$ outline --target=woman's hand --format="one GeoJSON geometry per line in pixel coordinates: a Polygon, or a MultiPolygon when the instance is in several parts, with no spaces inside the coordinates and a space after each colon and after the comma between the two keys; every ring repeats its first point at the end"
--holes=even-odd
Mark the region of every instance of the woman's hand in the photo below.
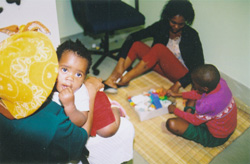
{"type": "Polygon", "coordinates": [[[169,89],[169,90],[166,91],[166,95],[169,97],[173,96],[171,97],[177,97],[181,95],[178,93],[176,93],[169,89]]]}
{"type": "Polygon", "coordinates": [[[167,90],[166,94],[168,97],[173,96],[173,97],[180,96],[182,95],[179,93],[178,94],[179,90],[180,86],[181,88],[181,84],[178,80],[176,83],[169,88],[169,90],[167,90]]]}

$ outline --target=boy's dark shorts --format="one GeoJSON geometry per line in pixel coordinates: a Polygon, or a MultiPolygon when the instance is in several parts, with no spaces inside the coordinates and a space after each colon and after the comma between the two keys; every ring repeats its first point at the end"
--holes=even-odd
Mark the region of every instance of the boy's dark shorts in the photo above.
{"type": "MultiPolygon", "coordinates": [[[[230,138],[231,134],[226,138],[217,138],[212,135],[209,131],[206,125],[207,124],[202,124],[198,126],[194,126],[193,124],[189,124],[189,125],[187,129],[182,136],[183,138],[194,141],[198,143],[199,143],[205,147],[215,147],[223,144],[230,138]]],[[[185,108],[184,111],[186,110],[185,108]]]]}

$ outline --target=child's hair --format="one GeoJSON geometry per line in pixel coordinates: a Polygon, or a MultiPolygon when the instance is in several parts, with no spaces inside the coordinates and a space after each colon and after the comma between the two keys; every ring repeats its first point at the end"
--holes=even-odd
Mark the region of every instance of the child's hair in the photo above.
{"type": "Polygon", "coordinates": [[[86,74],[90,73],[89,72],[90,67],[92,63],[91,53],[90,55],[90,53],[84,45],[77,39],[76,42],[74,42],[70,40],[65,41],[65,42],[58,46],[56,53],[57,52],[58,61],[60,61],[62,55],[64,51],[68,51],[67,50],[75,52],[81,57],[86,59],[88,62],[87,71],[86,69],[86,74]]]}
{"type": "Polygon", "coordinates": [[[209,92],[215,89],[218,84],[220,80],[220,74],[218,70],[214,65],[210,64],[205,64],[200,66],[199,66],[195,68],[192,72],[191,77],[192,75],[192,80],[196,82],[196,83],[202,87],[208,87],[209,91],[207,92],[209,92]]]}

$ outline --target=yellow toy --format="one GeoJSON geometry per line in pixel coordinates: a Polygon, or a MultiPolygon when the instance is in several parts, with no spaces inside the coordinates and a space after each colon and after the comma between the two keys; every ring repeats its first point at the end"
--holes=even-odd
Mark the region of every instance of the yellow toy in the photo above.
{"type": "Polygon", "coordinates": [[[20,26],[14,25],[0,29],[0,31],[11,36],[0,43],[0,102],[4,107],[0,108],[0,113],[11,119],[19,119],[24,118],[34,113],[45,101],[52,91],[57,76],[58,62],[56,52],[49,38],[45,34],[49,34],[49,30],[44,25],[37,21],[36,21],[20,26]]]}

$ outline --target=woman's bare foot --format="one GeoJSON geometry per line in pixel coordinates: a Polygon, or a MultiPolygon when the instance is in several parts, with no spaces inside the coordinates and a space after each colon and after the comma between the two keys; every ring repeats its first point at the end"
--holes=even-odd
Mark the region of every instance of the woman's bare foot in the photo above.
{"type": "Polygon", "coordinates": [[[129,82],[123,82],[122,80],[118,82],[117,85],[117,86],[121,87],[130,85],[129,84],[129,82]]]}
{"type": "Polygon", "coordinates": [[[127,86],[132,78],[131,77],[131,72],[128,72],[124,74],[123,75],[119,81],[120,82],[116,83],[118,86],[127,86]]]}
{"type": "Polygon", "coordinates": [[[115,84],[112,80],[106,79],[108,80],[104,81],[104,84],[108,85],[110,87],[117,89],[118,88],[116,84],[116,82],[115,84]]]}

